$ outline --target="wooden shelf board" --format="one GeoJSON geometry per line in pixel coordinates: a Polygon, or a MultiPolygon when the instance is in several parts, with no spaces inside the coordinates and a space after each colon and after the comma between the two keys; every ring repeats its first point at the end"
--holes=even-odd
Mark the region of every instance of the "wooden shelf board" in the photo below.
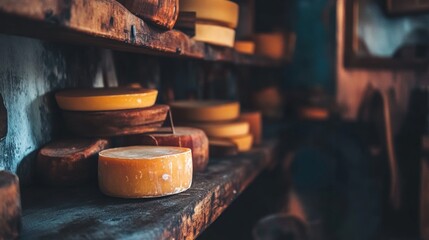
{"type": "Polygon", "coordinates": [[[241,54],[231,49],[213,46],[195,41],[182,32],[176,30],[164,31],[151,25],[132,14],[124,7],[114,0],[8,0],[0,2],[0,32],[69,43],[89,45],[113,49],[113,50],[134,52],[160,56],[193,58],[209,61],[219,61],[242,65],[273,66],[281,65],[282,61],[267,58],[262,56],[241,54]]]}
{"type": "Polygon", "coordinates": [[[120,238],[135,239],[194,239],[211,224],[252,181],[265,169],[272,165],[274,144],[270,143],[255,149],[250,152],[233,157],[211,160],[207,172],[195,174],[192,189],[177,195],[154,199],[121,199],[104,196],[95,185],[83,187],[69,188],[59,188],[33,187],[22,190],[23,222],[21,239],[116,239],[120,238]]]}

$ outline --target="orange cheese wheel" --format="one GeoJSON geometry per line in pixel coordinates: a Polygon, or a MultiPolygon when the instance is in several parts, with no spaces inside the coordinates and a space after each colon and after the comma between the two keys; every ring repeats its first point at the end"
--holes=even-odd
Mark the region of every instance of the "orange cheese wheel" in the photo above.
{"type": "Polygon", "coordinates": [[[211,44],[219,46],[230,47],[231,49],[234,45],[235,35],[235,30],[234,30],[230,28],[211,24],[201,23],[196,23],[195,30],[195,35],[193,38],[194,40],[211,44]]]}
{"type": "Polygon", "coordinates": [[[213,138],[209,138],[211,139],[208,141],[213,141],[218,142],[222,140],[226,140],[231,142],[235,144],[236,145],[239,152],[243,152],[248,151],[252,148],[253,142],[253,136],[250,134],[246,134],[246,135],[231,137],[221,139],[213,138]]]}
{"type": "Polygon", "coordinates": [[[218,121],[226,121],[235,119],[239,116],[240,108],[240,104],[236,102],[217,100],[202,100],[200,101],[177,101],[170,104],[174,119],[180,122],[193,121],[203,122],[218,121]]]}
{"type": "Polygon", "coordinates": [[[253,144],[258,146],[261,142],[262,138],[262,117],[260,112],[245,112],[240,114],[239,120],[241,121],[248,122],[250,126],[250,132],[253,136],[253,144]]]}
{"type": "Polygon", "coordinates": [[[121,145],[138,145],[161,146],[169,146],[190,148],[192,151],[193,164],[193,168],[194,172],[200,172],[206,169],[209,159],[209,150],[208,139],[206,135],[202,130],[194,128],[184,127],[175,127],[175,133],[150,133],[139,135],[133,135],[125,137],[121,139],[122,141],[121,145]]]}
{"type": "Polygon", "coordinates": [[[190,149],[177,147],[139,146],[132,146],[130,147],[116,148],[105,150],[99,153],[98,173],[99,185],[100,189],[104,194],[115,197],[126,198],[147,198],[160,197],[179,193],[191,188],[193,170],[192,163],[192,154],[190,149]]]}
{"type": "Polygon", "coordinates": [[[229,137],[233,137],[245,135],[249,133],[249,127],[250,129],[249,123],[241,121],[236,121],[238,122],[227,122],[205,123],[192,123],[192,126],[202,129],[207,135],[209,138],[214,137],[220,138],[229,137]]]}
{"type": "Polygon", "coordinates": [[[157,90],[136,88],[94,88],[92,89],[76,89],[61,91],[55,95],[59,107],[64,110],[75,111],[99,111],[122,110],[141,108],[153,106],[156,100],[158,92],[157,90]]]}
{"type": "Polygon", "coordinates": [[[246,54],[254,54],[255,50],[255,43],[252,41],[236,41],[234,45],[234,49],[238,52],[246,54]]]}
{"type": "Polygon", "coordinates": [[[256,34],[254,38],[256,44],[255,48],[255,52],[260,55],[262,55],[276,59],[280,59],[284,57],[285,55],[285,37],[283,33],[259,33],[261,34],[256,34]]]}
{"type": "Polygon", "coordinates": [[[180,11],[185,12],[196,12],[197,20],[202,20],[213,23],[218,25],[222,25],[231,28],[236,28],[238,22],[239,8],[238,4],[231,1],[221,0],[179,0],[179,7],[180,11]]]}

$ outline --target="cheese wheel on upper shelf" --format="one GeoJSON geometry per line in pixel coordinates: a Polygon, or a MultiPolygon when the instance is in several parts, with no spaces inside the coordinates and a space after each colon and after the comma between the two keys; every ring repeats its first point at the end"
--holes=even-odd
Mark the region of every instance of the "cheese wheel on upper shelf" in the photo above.
{"type": "Polygon", "coordinates": [[[261,112],[245,112],[240,114],[239,120],[242,121],[248,122],[250,127],[250,133],[252,134],[253,138],[253,144],[257,145],[261,143],[262,137],[262,117],[261,112]]]}
{"type": "Polygon", "coordinates": [[[214,137],[222,138],[227,137],[232,137],[245,135],[249,133],[249,127],[250,129],[249,123],[241,121],[236,121],[238,122],[227,122],[205,123],[191,123],[190,125],[201,129],[206,133],[209,138],[214,137]]]}
{"type": "Polygon", "coordinates": [[[18,177],[14,174],[6,171],[0,171],[0,239],[18,239],[21,226],[21,209],[20,190],[19,181],[18,177]]]}
{"type": "Polygon", "coordinates": [[[240,110],[240,104],[237,102],[226,101],[216,100],[203,100],[199,101],[177,101],[170,104],[174,119],[180,122],[193,121],[205,122],[216,121],[226,121],[235,119],[239,116],[240,110]]]}
{"type": "Polygon", "coordinates": [[[36,164],[36,171],[39,179],[41,179],[43,183],[50,185],[65,186],[77,185],[88,181],[92,178],[96,179],[97,173],[97,161],[98,153],[109,146],[109,141],[106,139],[62,139],[64,140],[53,141],[42,148],[37,155],[36,164]]]}
{"type": "Polygon", "coordinates": [[[218,138],[210,138],[209,142],[210,141],[218,141],[225,140],[233,142],[236,145],[239,152],[243,152],[248,151],[252,148],[253,141],[253,137],[251,134],[247,134],[245,135],[232,137],[224,138],[216,139],[218,138]]]}
{"type": "Polygon", "coordinates": [[[163,146],[170,146],[190,148],[192,151],[193,164],[193,168],[194,172],[200,172],[206,169],[209,159],[209,152],[208,139],[206,135],[202,130],[194,128],[186,127],[175,127],[175,131],[174,134],[170,133],[149,133],[145,134],[128,136],[119,140],[121,141],[120,145],[140,145],[163,146]]]}
{"type": "Polygon", "coordinates": [[[254,54],[255,50],[255,43],[252,41],[236,41],[234,45],[234,49],[238,52],[246,54],[250,54],[250,55],[254,54]]]}
{"type": "Polygon", "coordinates": [[[195,29],[195,35],[193,38],[194,40],[211,44],[219,46],[228,47],[232,48],[234,46],[235,36],[235,30],[226,27],[214,25],[213,24],[199,23],[197,21],[195,29]]]}
{"type": "Polygon", "coordinates": [[[100,111],[123,110],[149,107],[154,105],[159,91],[151,89],[131,88],[93,88],[91,89],[75,89],[60,91],[55,96],[59,107],[64,110],[75,111],[100,111]]]}
{"type": "Polygon", "coordinates": [[[237,27],[239,11],[239,7],[238,4],[230,1],[222,0],[179,0],[179,7],[180,11],[185,12],[196,12],[196,16],[197,20],[202,20],[235,29],[237,27]]]}
{"type": "Polygon", "coordinates": [[[105,194],[113,197],[130,198],[147,198],[160,197],[179,193],[189,189],[192,183],[192,177],[193,171],[191,150],[187,148],[173,147],[143,146],[133,146],[129,147],[117,148],[105,150],[99,153],[98,174],[100,190],[105,194]]]}

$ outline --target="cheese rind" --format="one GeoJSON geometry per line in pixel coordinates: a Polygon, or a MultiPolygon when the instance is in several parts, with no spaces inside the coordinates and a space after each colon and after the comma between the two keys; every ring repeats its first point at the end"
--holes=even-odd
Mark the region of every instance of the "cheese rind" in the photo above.
{"type": "Polygon", "coordinates": [[[238,52],[246,54],[250,54],[251,55],[255,53],[255,43],[252,41],[236,41],[234,45],[234,49],[238,52]]]}
{"type": "Polygon", "coordinates": [[[216,100],[209,100],[205,101],[177,101],[170,104],[171,109],[174,117],[176,121],[183,122],[192,121],[201,122],[222,121],[226,121],[235,119],[239,116],[240,110],[240,104],[237,102],[226,101],[216,100]]]}
{"type": "Polygon", "coordinates": [[[202,129],[207,135],[210,138],[214,137],[217,138],[223,138],[240,136],[248,134],[250,126],[249,123],[241,121],[237,121],[235,122],[229,122],[207,123],[192,123],[191,125],[198,128],[202,129]]]}
{"type": "Polygon", "coordinates": [[[75,111],[102,111],[121,110],[141,108],[149,107],[154,105],[159,91],[151,89],[131,88],[94,88],[92,89],[76,89],[60,91],[55,96],[59,107],[64,110],[75,111]]]}
{"type": "Polygon", "coordinates": [[[232,48],[234,46],[235,36],[235,30],[225,27],[210,24],[202,23],[196,23],[194,40],[211,44],[221,46],[228,47],[232,48]]]}
{"type": "Polygon", "coordinates": [[[252,134],[253,138],[253,144],[257,145],[261,143],[262,139],[262,116],[260,112],[245,112],[240,114],[239,120],[242,121],[248,122],[250,127],[250,133],[252,134]]]}
{"type": "Polygon", "coordinates": [[[262,55],[276,59],[280,59],[284,57],[285,55],[285,37],[283,33],[261,33],[255,35],[255,52],[260,55],[262,55]]]}
{"type": "Polygon", "coordinates": [[[169,146],[190,148],[192,152],[193,166],[194,172],[200,172],[206,169],[209,159],[209,152],[208,139],[206,135],[202,130],[194,128],[184,127],[175,127],[175,130],[174,134],[170,133],[150,133],[138,135],[129,136],[122,138],[122,144],[130,145],[163,146],[169,146]]]}
{"type": "Polygon", "coordinates": [[[188,190],[192,183],[192,157],[191,150],[187,148],[171,147],[143,146],[126,147],[110,149],[100,152],[98,168],[100,190],[105,194],[110,196],[124,198],[147,198],[160,197],[179,193],[188,190]]]}
{"type": "Polygon", "coordinates": [[[220,0],[210,0],[206,1],[198,0],[179,0],[179,7],[180,11],[185,12],[196,12],[197,20],[203,20],[207,21],[212,22],[219,25],[223,25],[230,28],[236,28],[238,22],[239,8],[238,4],[230,1],[220,0]]]}

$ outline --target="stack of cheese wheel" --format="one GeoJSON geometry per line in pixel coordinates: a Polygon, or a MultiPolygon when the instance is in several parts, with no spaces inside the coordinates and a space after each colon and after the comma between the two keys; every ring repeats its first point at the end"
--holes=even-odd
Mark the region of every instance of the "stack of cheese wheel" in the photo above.
{"type": "Polygon", "coordinates": [[[161,127],[165,120],[170,107],[163,105],[154,105],[158,94],[157,90],[153,90],[138,88],[94,88],[92,89],[67,90],[56,93],[57,102],[60,108],[64,110],[63,114],[65,122],[70,131],[77,135],[87,137],[106,137],[137,134],[154,131],[161,127]]]}
{"type": "Polygon", "coordinates": [[[178,101],[170,104],[175,120],[182,124],[198,128],[203,130],[209,138],[209,144],[218,146],[228,146],[235,145],[238,151],[241,152],[247,151],[251,149],[253,140],[253,136],[249,132],[249,122],[238,120],[240,112],[240,106],[238,102],[221,101],[215,100],[213,101],[178,101]]]}
{"type": "Polygon", "coordinates": [[[239,8],[238,4],[227,0],[180,0],[179,6],[180,11],[185,12],[195,12],[197,19],[194,40],[209,43],[215,45],[229,47],[234,47],[235,31],[238,22],[239,8]]]}

